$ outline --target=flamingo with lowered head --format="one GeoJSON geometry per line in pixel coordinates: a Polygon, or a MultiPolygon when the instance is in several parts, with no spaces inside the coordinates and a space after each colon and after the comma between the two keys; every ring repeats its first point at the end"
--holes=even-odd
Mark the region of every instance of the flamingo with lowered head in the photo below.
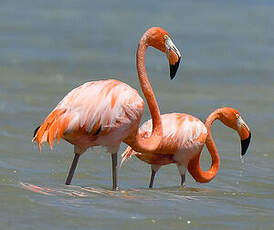
{"type": "Polygon", "coordinates": [[[149,138],[138,134],[138,130],[144,107],[144,102],[136,90],[124,83],[113,79],[88,82],[76,88],[69,92],[47,117],[41,125],[34,132],[33,142],[37,142],[40,151],[43,142],[47,142],[52,149],[55,138],[59,142],[61,138],[74,145],[74,158],[65,184],[70,184],[80,156],[89,148],[93,146],[106,146],[112,157],[112,170],[113,190],[117,189],[117,153],[121,142],[125,142],[135,150],[141,152],[154,152],[158,147],[161,142],[162,136],[162,127],[159,109],[157,102],[147,76],[145,66],[145,57],[146,49],[151,46],[167,54],[170,66],[170,78],[173,79],[175,75],[179,65],[181,54],[172,41],[168,33],[163,29],[159,27],[154,27],[147,30],[143,35],[139,43],[137,54],[137,71],[141,87],[148,104],[152,118],[153,126],[152,134],[149,138]]]}
{"type": "MultiPolygon", "coordinates": [[[[211,181],[217,174],[220,164],[220,158],[215,144],[212,137],[211,130],[212,123],[217,119],[221,121],[225,125],[237,131],[241,139],[242,150],[241,155],[243,156],[246,152],[250,142],[251,134],[248,127],[241,117],[239,112],[236,109],[228,107],[220,108],[211,113],[204,124],[199,119],[187,114],[177,113],[173,113],[161,115],[163,130],[163,137],[161,142],[157,149],[153,153],[144,151],[136,152],[129,146],[122,155],[121,165],[125,160],[134,155],[143,161],[151,165],[151,177],[149,187],[153,187],[154,178],[156,173],[162,165],[166,165],[172,163],[176,163],[178,169],[181,176],[181,185],[183,185],[185,180],[185,174],[187,169],[192,176],[197,182],[204,183],[211,181]],[[207,171],[203,171],[200,166],[200,155],[203,148],[205,142],[212,159],[211,168],[207,171]]],[[[144,138],[150,136],[152,127],[150,120],[143,124],[139,130],[139,135],[143,136],[144,138]]]]}

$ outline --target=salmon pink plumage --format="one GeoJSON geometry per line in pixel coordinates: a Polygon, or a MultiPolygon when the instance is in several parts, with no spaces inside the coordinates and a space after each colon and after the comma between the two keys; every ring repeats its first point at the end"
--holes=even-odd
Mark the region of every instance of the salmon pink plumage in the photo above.
{"type": "Polygon", "coordinates": [[[150,110],[153,122],[153,131],[150,137],[144,138],[138,134],[138,130],[144,107],[144,102],[136,90],[124,83],[113,79],[88,82],[70,91],[34,132],[33,142],[37,142],[40,150],[43,143],[47,141],[52,149],[55,138],[59,141],[61,138],[74,145],[74,151],[75,155],[65,184],[70,184],[80,156],[89,148],[93,146],[105,146],[111,154],[112,160],[113,189],[117,189],[117,152],[122,141],[131,146],[134,150],[152,152],[157,148],[161,140],[162,134],[162,130],[159,107],[147,77],[145,66],[145,53],[147,48],[151,46],[161,51],[166,53],[170,64],[170,78],[175,76],[179,63],[181,57],[180,53],[171,40],[168,33],[160,27],[152,27],[145,32],[140,41],[137,52],[137,69],[139,81],[150,110]]]}
{"type": "MultiPolygon", "coordinates": [[[[130,147],[127,148],[123,154],[121,164],[130,157],[134,155],[141,160],[151,165],[151,176],[149,188],[152,188],[155,175],[161,166],[173,163],[176,163],[181,176],[181,184],[183,184],[185,180],[185,174],[187,169],[196,181],[203,183],[208,182],[214,178],[218,171],[220,163],[219,155],[211,134],[211,126],[214,120],[218,119],[227,126],[237,131],[242,141],[242,155],[244,155],[249,145],[251,135],[248,127],[241,117],[238,111],[229,107],[223,107],[225,108],[220,108],[211,113],[204,124],[198,119],[188,114],[174,113],[161,115],[163,130],[163,135],[161,143],[153,153],[143,152],[136,152],[130,147]],[[212,164],[210,169],[204,173],[200,166],[200,155],[205,143],[212,157],[212,164]]],[[[143,124],[139,130],[139,134],[143,136],[150,136],[152,128],[151,123],[151,119],[143,124]]]]}

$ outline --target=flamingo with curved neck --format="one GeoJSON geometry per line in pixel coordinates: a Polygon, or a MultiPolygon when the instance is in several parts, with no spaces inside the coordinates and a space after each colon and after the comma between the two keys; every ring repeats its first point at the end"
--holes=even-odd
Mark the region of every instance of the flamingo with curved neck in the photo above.
{"type": "MultiPolygon", "coordinates": [[[[214,141],[212,137],[211,130],[212,123],[217,119],[221,121],[224,125],[237,131],[241,139],[242,150],[241,155],[245,154],[249,145],[251,136],[250,130],[246,124],[242,119],[239,112],[235,109],[228,107],[220,108],[211,113],[204,124],[198,119],[188,114],[174,113],[161,115],[163,130],[163,137],[161,142],[157,149],[153,153],[145,152],[136,152],[130,147],[128,147],[122,156],[122,160],[121,164],[127,159],[133,155],[137,157],[141,160],[151,165],[151,176],[149,188],[152,188],[155,175],[161,166],[173,163],[176,163],[181,176],[181,183],[183,186],[185,179],[185,174],[187,169],[194,179],[198,182],[203,183],[211,181],[216,175],[219,169],[220,163],[220,158],[214,141]],[[200,156],[205,143],[211,155],[212,161],[211,168],[207,171],[203,171],[200,166],[200,156]]],[[[152,123],[150,119],[139,128],[139,134],[145,137],[150,135],[152,128],[152,123]]]]}
{"type": "Polygon", "coordinates": [[[156,48],[163,52],[166,52],[169,60],[170,66],[170,78],[173,79],[177,70],[180,60],[181,56],[179,51],[173,43],[169,37],[168,33],[161,28],[153,27],[146,32],[142,37],[139,44],[136,57],[136,61],[138,76],[143,93],[147,101],[149,109],[151,114],[153,126],[152,132],[150,137],[145,138],[138,133],[139,124],[133,130],[131,135],[127,137],[124,141],[136,151],[141,152],[154,152],[157,148],[161,141],[162,137],[162,127],[159,108],[154,94],[151,86],[148,79],[145,66],[145,54],[148,47],[151,46],[156,48]]]}
{"type": "Polygon", "coordinates": [[[180,61],[181,55],[165,30],[159,27],[152,27],[145,32],[141,39],[137,53],[137,66],[138,76],[142,90],[147,101],[153,121],[153,131],[151,136],[146,138],[138,134],[139,125],[142,117],[144,106],[144,102],[135,89],[122,82],[113,79],[88,82],[76,88],[69,92],[34,132],[33,141],[37,142],[40,150],[43,142],[48,142],[52,149],[55,138],[59,141],[61,138],[74,145],[74,158],[65,184],[70,184],[80,156],[89,148],[95,146],[106,146],[112,157],[112,173],[113,189],[117,189],[117,155],[120,145],[123,141],[132,147],[135,151],[141,151],[152,152],[156,150],[161,142],[162,134],[162,127],[159,108],[155,97],[147,76],[145,66],[145,53],[147,48],[151,46],[167,54],[170,66],[170,74],[171,80],[175,75],[180,61]]]}
{"type": "Polygon", "coordinates": [[[207,129],[208,134],[205,142],[212,159],[211,168],[207,171],[203,171],[200,166],[200,156],[201,152],[191,159],[188,164],[188,171],[196,181],[201,183],[205,183],[210,181],[216,176],[220,166],[220,159],[219,154],[212,136],[211,129],[212,123],[217,119],[227,126],[237,131],[241,139],[242,152],[241,153],[242,157],[246,152],[251,138],[251,134],[247,125],[242,119],[237,111],[231,108],[221,108],[223,109],[218,109],[211,113],[206,120],[205,125],[207,129]]]}

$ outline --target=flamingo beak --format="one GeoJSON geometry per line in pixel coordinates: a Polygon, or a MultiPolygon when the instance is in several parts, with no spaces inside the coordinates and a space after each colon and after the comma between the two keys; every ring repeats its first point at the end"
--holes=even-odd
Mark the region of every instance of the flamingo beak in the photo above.
{"type": "Polygon", "coordinates": [[[251,137],[251,133],[248,127],[245,122],[244,122],[240,116],[239,116],[237,120],[238,128],[238,132],[240,136],[241,140],[241,156],[244,156],[247,151],[248,148],[250,143],[251,137]]]}
{"type": "Polygon", "coordinates": [[[247,138],[243,140],[241,140],[241,156],[244,156],[247,150],[250,143],[251,138],[251,134],[250,132],[248,137],[249,138],[247,138]]]}
{"type": "Polygon", "coordinates": [[[181,58],[181,56],[180,52],[176,47],[172,41],[168,36],[165,41],[166,50],[166,54],[169,61],[170,69],[170,78],[171,80],[175,77],[177,70],[178,69],[181,58]]]}

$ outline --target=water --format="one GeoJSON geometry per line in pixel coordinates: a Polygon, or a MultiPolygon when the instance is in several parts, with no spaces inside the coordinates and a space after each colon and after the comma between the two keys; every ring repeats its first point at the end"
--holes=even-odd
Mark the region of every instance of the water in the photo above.
{"type": "MultiPolygon", "coordinates": [[[[121,1],[102,2],[65,0],[57,1],[23,1],[2,1],[0,11],[0,197],[0,229],[197,229],[274,229],[274,201],[273,152],[274,92],[274,48],[273,16],[274,4],[270,1],[121,1]],[[216,122],[212,131],[221,155],[221,168],[216,178],[208,184],[198,184],[188,174],[184,188],[178,186],[180,180],[175,165],[162,167],[157,176],[154,190],[147,189],[150,172],[150,167],[137,159],[130,159],[119,171],[119,184],[121,191],[111,192],[110,157],[101,147],[91,150],[81,157],[76,173],[71,186],[65,186],[64,182],[73,156],[73,149],[68,143],[62,142],[51,151],[46,147],[41,154],[31,142],[33,130],[69,90],[87,81],[108,78],[120,79],[140,91],[136,76],[135,55],[138,41],[145,30],[155,25],[164,27],[168,31],[183,54],[183,63],[174,81],[168,81],[168,65],[164,55],[152,49],[147,52],[147,67],[162,113],[175,112],[187,112],[203,120],[215,109],[222,106],[231,106],[239,110],[252,131],[252,143],[246,156],[241,162],[239,138],[235,132],[216,122]]],[[[206,170],[211,160],[205,149],[202,158],[202,165],[206,170]]],[[[150,118],[147,107],[143,120],[150,118]]],[[[122,144],[120,154],[126,148],[122,144]]]]}

